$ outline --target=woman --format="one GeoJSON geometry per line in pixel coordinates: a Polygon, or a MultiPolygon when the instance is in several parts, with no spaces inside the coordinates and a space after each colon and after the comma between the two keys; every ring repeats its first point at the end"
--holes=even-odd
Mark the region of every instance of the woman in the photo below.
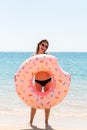
{"type": "MultiPolygon", "coordinates": [[[[49,89],[49,88],[51,84],[51,79],[50,75],[46,72],[42,71],[43,72],[38,72],[35,76],[35,86],[38,91],[42,91],[43,88],[45,92],[46,91],[49,89]]],[[[47,40],[43,39],[45,40],[40,41],[37,45],[36,51],[35,55],[42,54],[47,54],[45,53],[48,48],[49,44],[47,40]]],[[[30,121],[30,126],[32,126],[33,120],[36,112],[36,108],[31,108],[30,121]]],[[[50,109],[45,109],[45,124],[46,128],[48,125],[49,127],[48,122],[50,111],[50,109]]]]}

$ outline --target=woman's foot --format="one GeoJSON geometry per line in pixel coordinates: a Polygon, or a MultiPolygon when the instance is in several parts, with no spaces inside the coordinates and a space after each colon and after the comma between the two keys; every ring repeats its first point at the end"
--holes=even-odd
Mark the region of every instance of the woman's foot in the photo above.
{"type": "Polygon", "coordinates": [[[52,127],[47,123],[45,123],[45,128],[52,127]]]}
{"type": "Polygon", "coordinates": [[[33,126],[31,121],[30,124],[31,128],[33,126]]]}

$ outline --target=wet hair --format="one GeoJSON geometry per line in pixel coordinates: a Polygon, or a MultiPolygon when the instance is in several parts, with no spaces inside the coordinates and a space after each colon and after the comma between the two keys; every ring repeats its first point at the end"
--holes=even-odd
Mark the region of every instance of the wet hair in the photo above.
{"type": "MultiPolygon", "coordinates": [[[[48,45],[49,47],[49,42],[45,39],[41,40],[37,45],[36,52],[37,55],[39,50],[39,45],[43,43],[44,42],[46,42],[48,45]]],[[[47,46],[47,48],[48,48],[48,47],[47,46]]]]}

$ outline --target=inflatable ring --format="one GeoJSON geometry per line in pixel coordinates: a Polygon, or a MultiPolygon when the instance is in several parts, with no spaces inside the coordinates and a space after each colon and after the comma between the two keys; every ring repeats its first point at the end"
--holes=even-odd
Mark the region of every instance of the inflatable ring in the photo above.
{"type": "Polygon", "coordinates": [[[56,105],[63,100],[66,95],[68,92],[70,85],[70,74],[69,74],[61,69],[60,64],[59,66],[58,61],[56,57],[51,55],[45,54],[39,54],[41,55],[36,55],[31,57],[24,62],[19,68],[16,74],[15,75],[15,79],[16,89],[17,93],[22,100],[29,106],[34,107],[32,108],[44,109],[48,109],[56,105]],[[49,90],[45,92],[41,92],[36,90],[34,85],[32,81],[36,73],[42,71],[44,71],[50,74],[51,78],[52,78],[52,82],[49,90]]]}

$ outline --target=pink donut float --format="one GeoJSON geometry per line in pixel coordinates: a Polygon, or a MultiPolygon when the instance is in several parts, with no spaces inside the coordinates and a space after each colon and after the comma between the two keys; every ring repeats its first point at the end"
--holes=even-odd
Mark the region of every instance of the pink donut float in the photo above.
{"type": "Polygon", "coordinates": [[[41,55],[36,55],[31,57],[24,62],[19,68],[16,74],[15,75],[15,81],[16,89],[17,93],[24,103],[25,103],[29,106],[33,107],[34,108],[43,109],[47,109],[52,107],[56,105],[63,100],[66,95],[67,95],[70,85],[70,79],[71,75],[64,71],[63,71],[58,63],[58,61],[56,57],[51,55],[43,54],[39,54],[41,55]],[[45,92],[41,92],[37,90],[36,90],[35,86],[33,82],[34,77],[37,72],[39,72],[42,71],[49,73],[52,79],[52,82],[49,90],[45,92]]]}

